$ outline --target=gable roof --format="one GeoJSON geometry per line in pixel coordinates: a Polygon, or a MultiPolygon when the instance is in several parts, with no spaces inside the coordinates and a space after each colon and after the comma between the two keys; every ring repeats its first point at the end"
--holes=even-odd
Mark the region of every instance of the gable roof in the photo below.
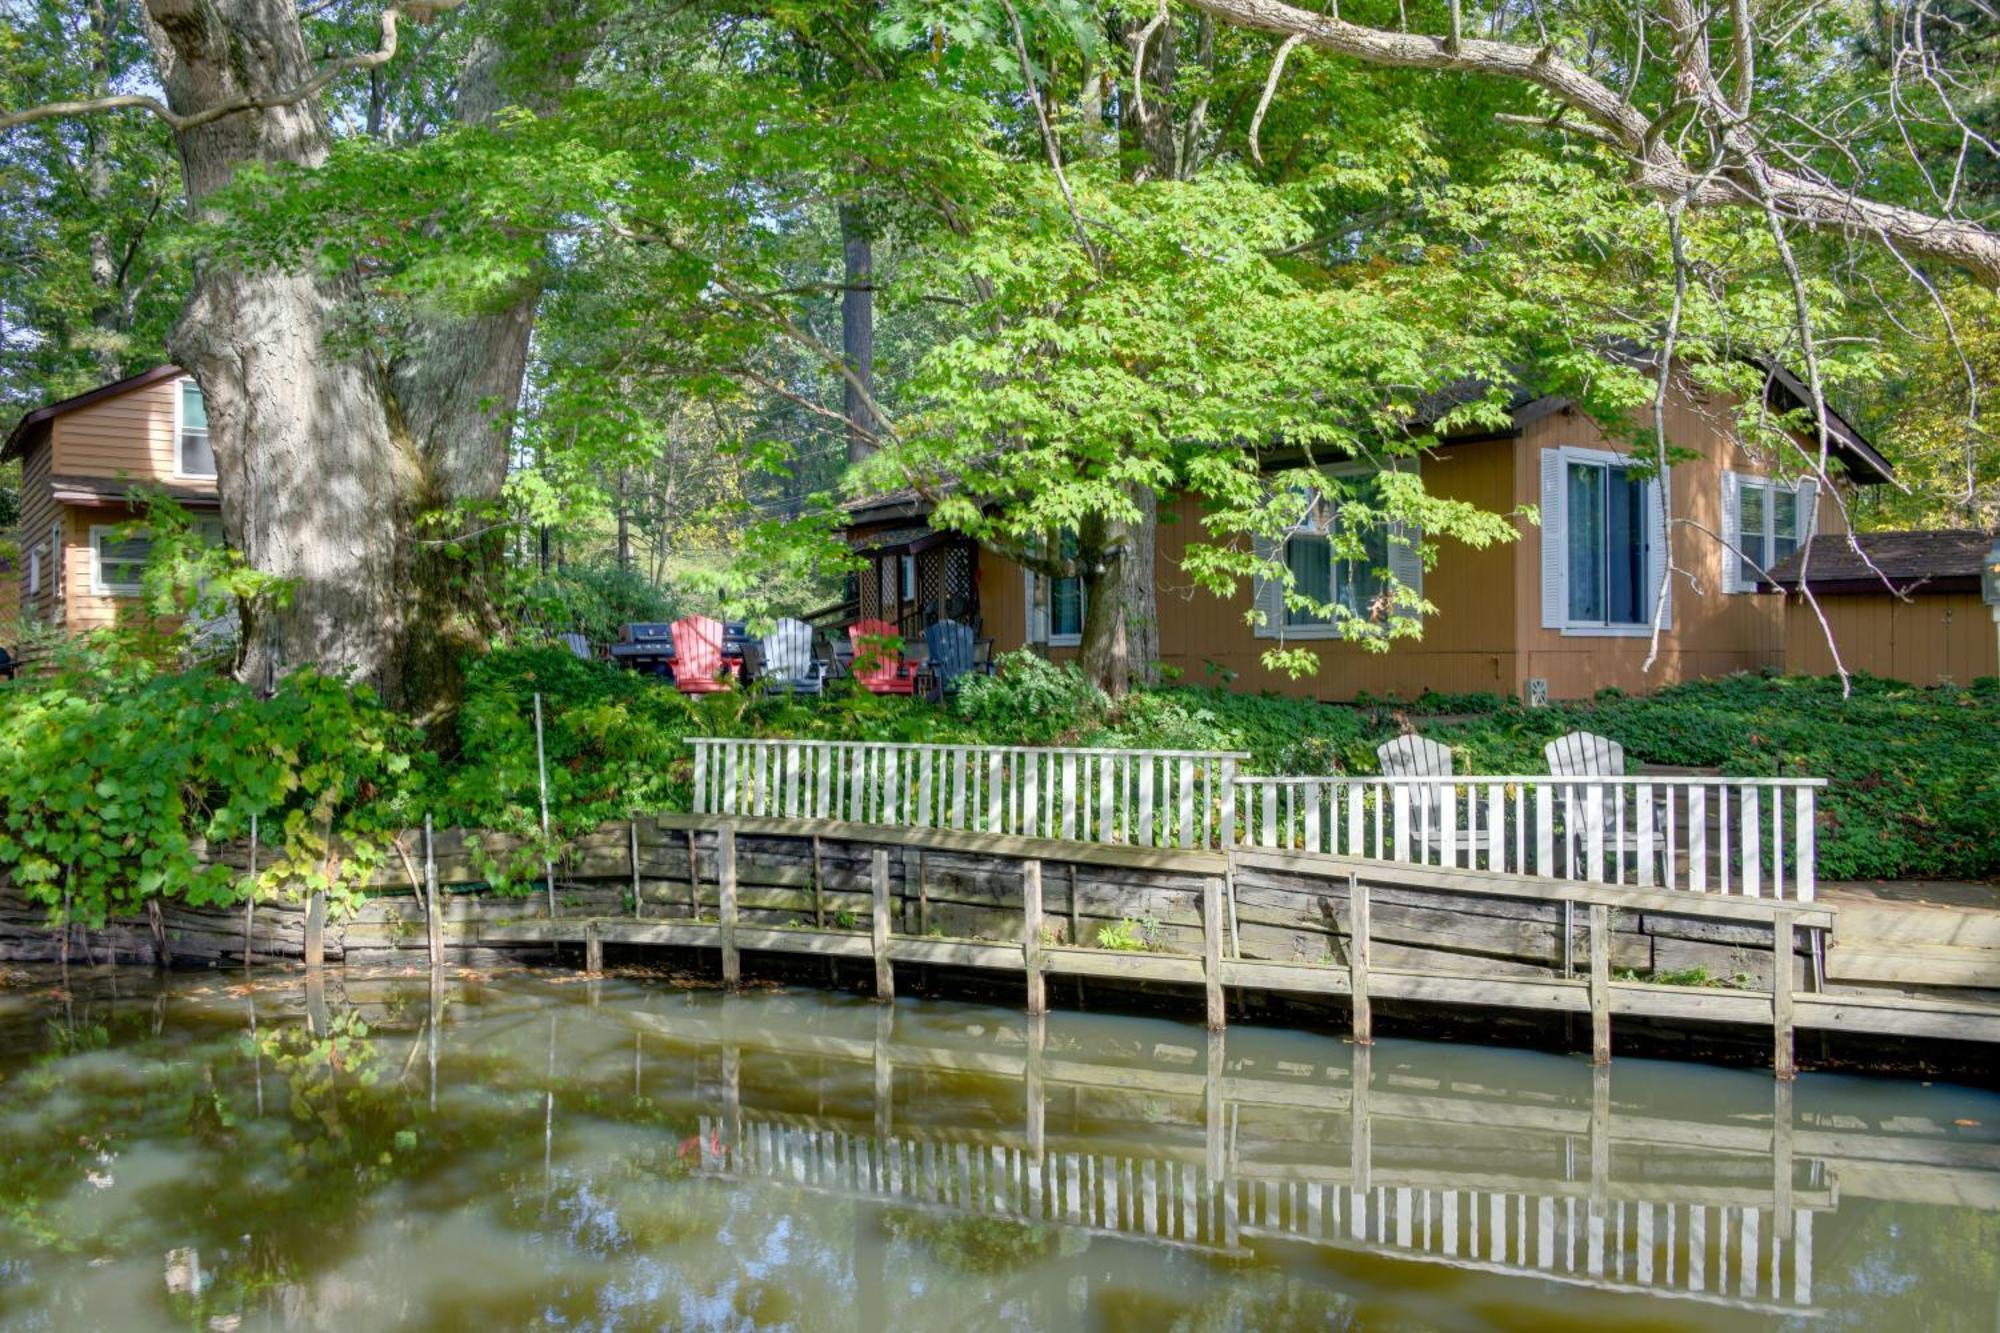
{"type": "Polygon", "coordinates": [[[1797,588],[1802,567],[1806,572],[1806,584],[1815,591],[1886,593],[1884,577],[1900,591],[1921,587],[1931,591],[1976,591],[1992,537],[1974,530],[1906,530],[1859,533],[1855,536],[1867,558],[1855,552],[1844,535],[1822,535],[1772,566],[1763,587],[1797,588]]]}
{"type": "Polygon", "coordinates": [[[58,417],[116,396],[181,376],[185,373],[179,366],[163,365],[28,412],[17,423],[0,448],[0,463],[24,456],[45,433],[43,428],[58,417]]]}

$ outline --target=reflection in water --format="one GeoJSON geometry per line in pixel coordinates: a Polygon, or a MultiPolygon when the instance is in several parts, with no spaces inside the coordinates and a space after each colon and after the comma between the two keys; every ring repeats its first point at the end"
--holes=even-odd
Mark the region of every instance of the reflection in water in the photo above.
{"type": "Polygon", "coordinates": [[[888,1007],[820,993],[731,995],[517,974],[444,980],[332,974],[312,991],[284,975],[243,986],[103,976],[73,996],[0,994],[0,1328],[796,1327],[1186,1327],[1825,1326],[1995,1329],[2000,1308],[2000,1097],[1963,1089],[1809,1076],[1793,1088],[1758,1074],[1628,1060],[1605,1072],[1563,1057],[1404,1042],[1357,1049],[1323,1036],[1237,1027],[1224,1040],[1176,1022],[920,1002],[888,1007]]]}

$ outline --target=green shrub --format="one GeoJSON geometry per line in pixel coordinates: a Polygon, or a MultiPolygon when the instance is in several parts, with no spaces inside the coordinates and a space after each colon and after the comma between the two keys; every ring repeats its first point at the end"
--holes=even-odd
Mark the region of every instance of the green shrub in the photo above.
{"type": "Polygon", "coordinates": [[[151,898],[175,894],[200,905],[239,901],[247,886],[235,870],[206,862],[206,843],[246,837],[252,815],[259,816],[263,883],[293,882],[340,896],[384,858],[387,834],[408,824],[416,778],[414,732],[367,691],[308,671],[284,679],[271,699],[261,700],[236,682],[204,672],[164,673],[103,658],[88,675],[64,671],[7,686],[0,707],[0,863],[27,897],[60,917],[100,926],[109,915],[132,911],[151,898]]]}
{"type": "Polygon", "coordinates": [[[955,714],[987,742],[1009,744],[1046,744],[1074,738],[1085,728],[1099,722],[1109,712],[1109,699],[1072,663],[1055,663],[1027,651],[1018,651],[1001,656],[995,675],[974,677],[964,682],[956,698],[955,714]]]}
{"type": "Polygon", "coordinates": [[[610,564],[571,564],[554,571],[523,570],[511,581],[503,613],[520,638],[533,643],[561,633],[581,633],[594,645],[615,642],[626,623],[672,621],[684,613],[665,589],[659,588],[637,572],[610,564]]]}

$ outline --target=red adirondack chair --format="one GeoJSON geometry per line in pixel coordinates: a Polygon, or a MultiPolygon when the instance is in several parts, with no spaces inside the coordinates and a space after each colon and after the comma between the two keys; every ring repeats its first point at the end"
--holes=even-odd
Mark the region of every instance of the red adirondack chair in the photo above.
{"type": "Polygon", "coordinates": [[[675,654],[673,667],[676,687],[686,693],[699,695],[728,689],[723,653],[724,627],[719,620],[701,616],[690,616],[674,622],[671,629],[675,654]]]}
{"type": "Polygon", "coordinates": [[[901,637],[888,623],[878,619],[862,619],[851,625],[849,631],[853,652],[852,674],[863,689],[879,694],[914,694],[916,667],[901,657],[901,637]]]}

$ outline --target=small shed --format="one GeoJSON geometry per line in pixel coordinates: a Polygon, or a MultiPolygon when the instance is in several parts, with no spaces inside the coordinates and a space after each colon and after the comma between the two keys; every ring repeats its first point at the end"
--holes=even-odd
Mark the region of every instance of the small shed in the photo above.
{"type": "Polygon", "coordinates": [[[1858,553],[1845,536],[1821,535],[1770,568],[1764,589],[1787,592],[1784,628],[1785,668],[1791,674],[1828,674],[1834,670],[1833,657],[1811,605],[1797,591],[1802,575],[1825,615],[1846,668],[1926,686],[1948,683],[1965,685],[1982,676],[2000,676],[2000,639],[1990,608],[1981,600],[1980,573],[1993,538],[1973,530],[1861,532],[1858,553]]]}

